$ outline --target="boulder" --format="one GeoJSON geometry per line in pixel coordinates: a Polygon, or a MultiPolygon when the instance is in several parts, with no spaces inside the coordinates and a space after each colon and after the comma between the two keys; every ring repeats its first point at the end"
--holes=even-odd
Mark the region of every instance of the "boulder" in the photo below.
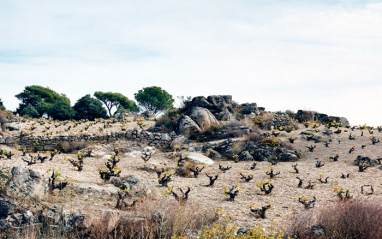
{"type": "Polygon", "coordinates": [[[2,218],[7,217],[7,216],[16,212],[18,208],[17,203],[13,200],[8,198],[0,197],[0,218],[2,218]]]}
{"type": "Polygon", "coordinates": [[[11,131],[21,131],[21,127],[22,127],[21,123],[17,122],[12,122],[8,123],[5,123],[4,125],[6,130],[11,131]]]}
{"type": "Polygon", "coordinates": [[[231,121],[235,120],[235,117],[233,113],[231,113],[227,108],[221,112],[216,114],[218,120],[219,119],[221,121],[231,121]]]}
{"type": "Polygon", "coordinates": [[[232,108],[232,96],[230,95],[213,95],[207,97],[208,102],[209,102],[213,105],[212,109],[214,109],[220,112],[227,108],[228,107],[232,108]]]}
{"type": "Polygon", "coordinates": [[[122,189],[123,190],[125,189],[130,190],[130,195],[133,196],[139,197],[148,196],[152,193],[151,190],[151,183],[147,180],[135,175],[129,175],[131,176],[123,177],[115,177],[111,179],[111,183],[115,186],[122,189]]]}
{"type": "Polygon", "coordinates": [[[220,154],[216,151],[211,149],[209,152],[208,157],[214,159],[222,159],[222,155],[220,154]]]}
{"type": "Polygon", "coordinates": [[[75,230],[81,230],[85,229],[89,226],[86,222],[86,218],[84,214],[79,214],[71,213],[67,212],[69,211],[63,210],[54,205],[47,210],[46,211],[42,211],[40,216],[41,220],[42,221],[47,223],[56,225],[60,223],[60,224],[64,226],[64,231],[69,232],[75,230]]]}
{"type": "Polygon", "coordinates": [[[253,161],[254,159],[253,157],[249,152],[245,150],[245,151],[240,152],[239,157],[239,161],[253,161]]]}
{"type": "Polygon", "coordinates": [[[252,113],[256,114],[257,116],[260,112],[258,108],[256,103],[243,103],[245,104],[241,104],[241,113],[247,115],[251,114],[252,113]]]}
{"type": "Polygon", "coordinates": [[[205,129],[208,128],[213,125],[219,125],[219,122],[215,117],[208,109],[200,107],[196,107],[191,110],[191,114],[190,115],[191,119],[195,121],[201,129],[205,129]]]}
{"type": "Polygon", "coordinates": [[[189,116],[182,116],[178,119],[177,124],[177,130],[179,134],[182,134],[188,138],[196,134],[201,132],[201,130],[197,123],[192,120],[189,116]]]}
{"type": "Polygon", "coordinates": [[[100,197],[104,196],[109,197],[115,196],[118,194],[118,190],[114,185],[110,184],[100,185],[89,183],[73,183],[73,189],[76,193],[88,196],[95,197],[93,196],[100,197]]]}
{"type": "Polygon", "coordinates": [[[306,121],[314,121],[315,117],[315,114],[318,112],[310,111],[302,110],[298,110],[296,114],[296,117],[299,122],[302,123],[306,121]]]}
{"type": "Polygon", "coordinates": [[[193,152],[189,152],[191,153],[188,153],[188,159],[196,162],[208,165],[210,165],[214,164],[214,161],[208,157],[207,157],[202,154],[193,152]]]}
{"type": "Polygon", "coordinates": [[[187,103],[187,108],[191,109],[195,107],[201,107],[206,108],[208,109],[213,107],[213,105],[209,102],[207,100],[204,96],[197,96],[192,99],[192,101],[187,103]]]}
{"type": "Polygon", "coordinates": [[[26,194],[26,199],[36,195],[41,198],[45,196],[48,191],[48,181],[42,177],[40,173],[28,168],[24,166],[17,166],[12,168],[11,172],[12,176],[7,182],[8,188],[7,192],[9,195],[26,194]]]}

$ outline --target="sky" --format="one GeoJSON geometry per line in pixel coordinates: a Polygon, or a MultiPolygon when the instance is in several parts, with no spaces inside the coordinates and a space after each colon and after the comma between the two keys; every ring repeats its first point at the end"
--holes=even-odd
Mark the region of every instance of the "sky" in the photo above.
{"type": "Polygon", "coordinates": [[[8,110],[15,110],[20,102],[15,96],[30,85],[42,85],[70,98],[72,105],[80,98],[96,91],[108,91],[121,93],[133,100],[137,90],[150,86],[160,86],[174,96],[232,95],[234,101],[239,103],[254,102],[270,111],[291,110],[295,112],[300,109],[316,111],[330,115],[346,117],[352,125],[365,124],[377,126],[382,124],[382,5],[382,1],[330,0],[194,0],[190,1],[170,0],[142,0],[138,1],[122,0],[41,0],[37,1],[23,0],[0,0],[0,97],[8,110]]]}

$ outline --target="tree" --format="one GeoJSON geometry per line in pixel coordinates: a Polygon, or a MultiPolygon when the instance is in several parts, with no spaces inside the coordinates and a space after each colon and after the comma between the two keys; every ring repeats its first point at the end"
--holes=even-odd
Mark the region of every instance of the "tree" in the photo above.
{"type": "Polygon", "coordinates": [[[57,120],[68,120],[72,119],[75,115],[76,112],[74,110],[71,106],[70,104],[70,100],[65,96],[63,94],[63,97],[55,102],[50,108],[48,112],[48,115],[54,119],[57,120]]]}
{"type": "Polygon", "coordinates": [[[105,109],[103,108],[102,103],[102,102],[97,99],[91,97],[89,93],[83,97],[79,99],[73,107],[73,108],[76,112],[75,118],[78,119],[84,119],[93,120],[96,118],[105,118],[107,117],[107,113],[105,109]]]}
{"type": "Polygon", "coordinates": [[[29,105],[29,104],[34,107],[37,111],[40,117],[43,115],[48,113],[53,105],[58,100],[66,96],[58,94],[58,93],[52,90],[47,87],[44,87],[36,85],[26,86],[23,92],[19,93],[16,98],[22,101],[19,106],[15,111],[21,115],[22,115],[21,111],[29,105]]]}
{"type": "Polygon", "coordinates": [[[116,112],[120,109],[124,109],[132,111],[138,111],[138,107],[136,106],[135,102],[130,100],[125,96],[119,93],[107,92],[102,92],[98,91],[94,93],[94,96],[103,103],[106,107],[108,111],[110,117],[114,116],[116,112]],[[113,107],[115,107],[117,111],[115,111],[112,115],[111,111],[113,107]]]}
{"type": "Polygon", "coordinates": [[[23,115],[28,116],[33,118],[37,118],[39,115],[38,111],[30,104],[28,104],[20,113],[20,115],[23,115]]]}
{"type": "Polygon", "coordinates": [[[146,87],[141,90],[140,90],[135,94],[135,98],[138,103],[139,107],[145,111],[150,111],[157,115],[162,112],[171,109],[173,106],[174,99],[172,97],[169,93],[159,87],[155,86],[151,86],[153,87],[146,87]]]}
{"type": "Polygon", "coordinates": [[[6,109],[3,104],[2,100],[0,98],[0,110],[6,110],[6,109]]]}

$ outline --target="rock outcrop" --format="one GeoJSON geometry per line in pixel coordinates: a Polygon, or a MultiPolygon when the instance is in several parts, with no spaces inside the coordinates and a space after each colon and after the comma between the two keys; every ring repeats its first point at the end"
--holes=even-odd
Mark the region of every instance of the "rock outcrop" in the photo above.
{"type": "Polygon", "coordinates": [[[28,198],[36,196],[40,198],[44,197],[48,191],[48,181],[42,177],[40,173],[28,168],[28,167],[22,166],[12,167],[11,173],[12,175],[7,183],[8,187],[7,195],[13,195],[22,194],[28,198]]]}

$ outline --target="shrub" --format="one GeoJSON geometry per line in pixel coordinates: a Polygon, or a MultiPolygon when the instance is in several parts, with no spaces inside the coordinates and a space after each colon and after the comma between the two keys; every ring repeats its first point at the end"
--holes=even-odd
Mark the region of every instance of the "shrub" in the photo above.
{"type": "Polygon", "coordinates": [[[155,124],[155,127],[161,127],[163,132],[167,133],[172,131],[176,131],[176,124],[178,119],[185,113],[178,109],[173,109],[175,110],[170,110],[165,113],[155,124]]]}
{"type": "Polygon", "coordinates": [[[246,136],[246,140],[249,141],[251,141],[255,143],[259,142],[261,140],[261,136],[257,133],[256,132],[252,132],[246,136]]]}
{"type": "Polygon", "coordinates": [[[8,122],[7,117],[8,117],[8,113],[5,111],[0,111],[0,126],[3,131],[5,130],[5,126],[4,124],[8,122]]]}
{"type": "Polygon", "coordinates": [[[275,137],[264,137],[266,138],[262,138],[260,141],[261,144],[264,145],[275,147],[276,147],[280,146],[281,142],[280,139],[279,139],[275,137]]]}
{"type": "Polygon", "coordinates": [[[340,202],[326,208],[322,208],[314,213],[308,212],[304,212],[296,216],[292,221],[293,223],[289,230],[289,235],[298,237],[299,238],[319,238],[312,231],[319,226],[324,234],[321,238],[355,238],[359,239],[368,238],[382,238],[382,206],[378,203],[374,201],[349,201],[347,202],[340,202]]]}
{"type": "Polygon", "coordinates": [[[71,153],[75,152],[75,153],[87,147],[88,145],[88,143],[83,141],[74,141],[70,142],[61,142],[58,146],[59,149],[64,153],[71,153]]]}

